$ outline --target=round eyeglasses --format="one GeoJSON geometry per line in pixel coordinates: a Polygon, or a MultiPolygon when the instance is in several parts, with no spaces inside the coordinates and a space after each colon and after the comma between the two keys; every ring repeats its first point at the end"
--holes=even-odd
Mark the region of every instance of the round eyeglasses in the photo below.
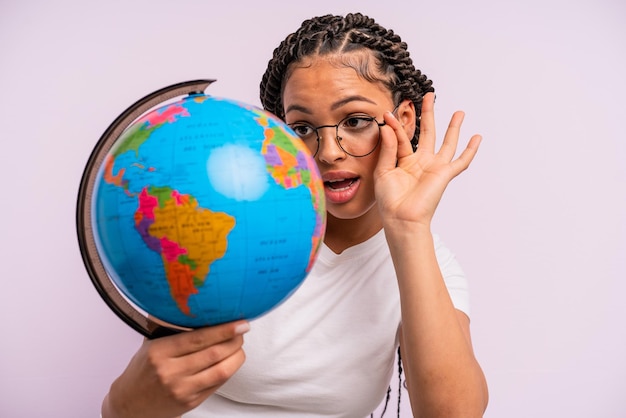
{"type": "Polygon", "coordinates": [[[310,150],[314,158],[319,150],[320,138],[319,130],[323,128],[335,128],[336,131],[335,136],[336,141],[341,150],[347,154],[354,157],[364,157],[372,153],[378,146],[381,141],[380,131],[380,127],[387,124],[384,122],[378,122],[375,117],[364,114],[357,114],[348,116],[335,125],[322,125],[315,127],[309,124],[301,122],[294,123],[289,125],[292,129],[310,150]]]}

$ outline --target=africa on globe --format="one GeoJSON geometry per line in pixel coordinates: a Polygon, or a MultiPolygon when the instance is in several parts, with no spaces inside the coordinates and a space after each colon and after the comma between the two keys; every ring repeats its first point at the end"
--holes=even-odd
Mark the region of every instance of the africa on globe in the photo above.
{"type": "Polygon", "coordinates": [[[108,304],[128,322],[124,304],[113,301],[106,283],[109,278],[124,297],[160,323],[187,328],[213,325],[238,319],[255,319],[279,305],[301,285],[314,263],[325,232],[326,215],[323,186],[316,164],[306,147],[280,119],[256,107],[230,99],[213,97],[197,90],[199,85],[205,87],[211,81],[181,83],[136,103],[135,114],[151,102],[151,108],[134,119],[122,130],[114,123],[94,149],[81,183],[78,212],[79,243],[87,269],[108,304]],[[176,94],[186,90],[186,96],[164,104],[165,92],[176,94]]]}

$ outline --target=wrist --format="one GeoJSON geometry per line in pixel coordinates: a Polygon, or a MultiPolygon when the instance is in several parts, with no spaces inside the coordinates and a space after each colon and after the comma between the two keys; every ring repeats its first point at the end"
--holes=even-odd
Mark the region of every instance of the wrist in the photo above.
{"type": "Polygon", "coordinates": [[[108,393],[103,400],[101,408],[101,418],[119,418],[118,414],[114,412],[113,408],[111,407],[110,396],[108,393]]]}
{"type": "Polygon", "coordinates": [[[102,403],[102,418],[123,418],[128,416],[128,411],[124,411],[124,403],[120,404],[120,394],[125,392],[118,392],[116,397],[116,388],[119,384],[118,385],[118,380],[114,381],[109,390],[102,403]]]}
{"type": "Polygon", "coordinates": [[[392,237],[403,240],[415,240],[416,238],[430,236],[432,235],[430,222],[425,222],[393,221],[385,222],[383,224],[386,236],[390,238],[392,237]]]}
{"type": "Polygon", "coordinates": [[[406,257],[413,259],[416,253],[423,256],[431,252],[434,254],[434,242],[430,224],[426,224],[406,222],[402,222],[384,227],[386,240],[392,256],[396,260],[406,257]]]}

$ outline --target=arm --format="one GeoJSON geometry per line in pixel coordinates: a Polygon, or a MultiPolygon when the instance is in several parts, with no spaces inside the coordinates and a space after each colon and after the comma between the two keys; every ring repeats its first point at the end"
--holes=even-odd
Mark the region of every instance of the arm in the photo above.
{"type": "Polygon", "coordinates": [[[145,340],[124,371],[113,383],[102,404],[102,418],[146,417],[155,418],[175,418],[196,407],[212,394],[235,373],[243,363],[245,356],[242,349],[243,339],[242,335],[250,328],[245,320],[204,328],[154,340],[145,340]]]}
{"type": "Polygon", "coordinates": [[[488,397],[486,381],[472,350],[468,318],[454,308],[438,266],[430,225],[437,206],[448,183],[469,166],[477,150],[481,137],[474,136],[459,157],[455,159],[459,132],[463,117],[461,112],[454,113],[439,152],[435,152],[435,139],[433,105],[434,96],[431,92],[424,97],[422,112],[422,129],[418,150],[413,154],[407,134],[398,121],[390,114],[384,115],[388,126],[384,127],[382,147],[376,172],[376,196],[398,281],[401,298],[402,325],[400,342],[411,403],[414,414],[420,417],[481,417],[485,409],[488,397]]]}
{"type": "MultiPolygon", "coordinates": [[[[415,264],[399,262],[396,268],[409,270],[398,274],[401,298],[402,324],[400,341],[405,371],[413,412],[418,417],[481,417],[486,407],[488,395],[486,381],[473,352],[470,333],[469,318],[462,312],[455,309],[453,305],[435,259],[431,235],[425,235],[420,246],[407,246],[411,252],[400,257],[404,260],[416,260],[415,264]],[[431,251],[428,247],[429,240],[432,247],[432,256],[425,256],[431,251]]],[[[399,257],[402,252],[397,252],[394,259],[399,257]]]]}

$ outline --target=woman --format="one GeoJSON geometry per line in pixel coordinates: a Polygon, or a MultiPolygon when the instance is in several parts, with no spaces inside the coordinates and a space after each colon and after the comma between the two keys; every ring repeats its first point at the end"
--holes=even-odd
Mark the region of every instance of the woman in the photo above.
{"type": "Polygon", "coordinates": [[[447,184],[470,165],[481,139],[474,135],[461,154],[455,158],[463,112],[453,114],[441,148],[436,153],[432,83],[414,67],[404,42],[395,34],[360,13],[343,17],[328,15],[307,20],[276,49],[261,83],[262,106],[285,120],[304,141],[314,155],[324,181],[328,215],[325,241],[312,272],[299,290],[281,306],[253,323],[239,321],[145,342],[103,401],[103,417],[201,417],[250,416],[273,417],[359,417],[368,415],[384,397],[392,372],[396,350],[399,345],[414,416],[427,417],[482,417],[488,398],[485,378],[471,348],[466,281],[453,256],[431,232],[431,221],[447,184]]]}

